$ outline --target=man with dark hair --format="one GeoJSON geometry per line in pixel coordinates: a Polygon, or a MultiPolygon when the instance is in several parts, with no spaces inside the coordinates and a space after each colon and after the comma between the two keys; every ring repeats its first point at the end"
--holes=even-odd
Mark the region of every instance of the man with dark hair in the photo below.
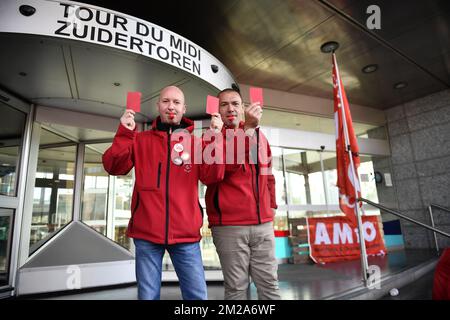
{"type": "Polygon", "coordinates": [[[240,121],[244,113],[242,99],[239,92],[233,89],[227,89],[219,92],[219,112],[224,125],[222,132],[224,138],[227,162],[224,179],[220,182],[208,185],[206,193],[206,206],[214,243],[219,256],[224,278],[225,299],[248,299],[247,295],[251,277],[256,286],[259,299],[280,299],[278,284],[277,269],[278,265],[275,256],[275,246],[273,220],[277,206],[275,196],[275,179],[271,172],[271,154],[267,139],[258,128],[262,113],[262,109],[259,103],[253,103],[245,109],[245,121],[240,121]],[[237,145],[238,139],[243,136],[246,145],[241,148],[237,145]]]}
{"type": "MultiPolygon", "coordinates": [[[[112,145],[103,156],[104,169],[111,175],[126,175],[134,166],[135,170],[135,183],[132,199],[132,214],[128,226],[127,235],[135,240],[136,252],[136,274],[139,299],[159,299],[162,273],[162,261],[165,250],[169,253],[178,277],[183,299],[192,300],[200,300],[207,299],[206,285],[199,243],[201,238],[200,229],[203,223],[203,212],[198,200],[198,180],[206,184],[219,181],[223,178],[225,167],[220,164],[212,165],[198,164],[190,159],[197,147],[202,148],[200,141],[192,136],[193,122],[183,116],[186,111],[183,92],[178,87],[170,86],[162,90],[157,104],[159,117],[153,121],[151,130],[137,133],[134,118],[135,112],[131,110],[125,111],[112,145]]],[[[220,130],[223,124],[218,113],[212,116],[211,128],[220,130]]]]}

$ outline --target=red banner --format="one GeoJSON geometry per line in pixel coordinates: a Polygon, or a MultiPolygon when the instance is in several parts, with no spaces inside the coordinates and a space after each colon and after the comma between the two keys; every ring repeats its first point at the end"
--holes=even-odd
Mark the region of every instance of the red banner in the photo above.
{"type": "Polygon", "coordinates": [[[337,182],[337,186],[339,190],[339,204],[342,211],[351,222],[357,224],[355,209],[356,197],[361,197],[361,190],[358,177],[358,168],[360,164],[359,151],[357,140],[353,127],[352,119],[347,98],[343,84],[340,75],[335,55],[333,52],[333,74],[334,116],[335,120],[336,138],[336,148],[337,170],[338,177],[337,182]],[[349,150],[351,151],[352,159],[350,159],[349,150]],[[355,188],[358,194],[355,196],[355,188]]]}
{"type": "MultiPolygon", "coordinates": [[[[359,235],[357,227],[349,223],[345,217],[337,216],[338,217],[316,218],[307,218],[309,228],[308,237],[310,248],[310,256],[315,263],[323,263],[358,259],[360,256],[359,235]]],[[[362,216],[362,227],[367,251],[367,255],[385,255],[386,251],[377,216],[362,216]]]]}

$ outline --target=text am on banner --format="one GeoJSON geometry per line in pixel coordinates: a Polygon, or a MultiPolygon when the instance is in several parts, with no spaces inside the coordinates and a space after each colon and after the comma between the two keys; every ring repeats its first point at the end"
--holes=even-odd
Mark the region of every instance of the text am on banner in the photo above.
{"type": "MultiPolygon", "coordinates": [[[[313,261],[317,263],[324,263],[358,259],[360,255],[359,236],[357,227],[349,222],[346,217],[336,216],[337,217],[315,218],[308,218],[309,233],[308,233],[310,249],[310,255],[313,261]]],[[[386,255],[386,250],[382,233],[379,221],[376,216],[362,216],[362,227],[368,256],[373,255],[386,255]]]]}

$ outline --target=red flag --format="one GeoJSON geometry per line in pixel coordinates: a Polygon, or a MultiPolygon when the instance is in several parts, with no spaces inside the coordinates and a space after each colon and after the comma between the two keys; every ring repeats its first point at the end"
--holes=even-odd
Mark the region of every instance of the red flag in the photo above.
{"type": "Polygon", "coordinates": [[[357,223],[355,201],[355,184],[357,191],[357,197],[361,197],[361,190],[358,175],[358,168],[360,164],[359,151],[356,138],[353,127],[352,120],[347,99],[342,81],[340,77],[335,55],[333,52],[333,75],[334,113],[336,132],[336,145],[337,173],[338,177],[337,184],[339,191],[339,202],[340,208],[349,220],[356,225],[357,223]],[[348,144],[352,153],[353,169],[348,150],[348,144]]]}

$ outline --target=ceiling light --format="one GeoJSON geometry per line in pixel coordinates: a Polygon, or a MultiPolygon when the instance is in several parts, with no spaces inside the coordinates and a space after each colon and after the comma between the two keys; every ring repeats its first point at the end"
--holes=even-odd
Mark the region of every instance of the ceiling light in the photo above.
{"type": "Polygon", "coordinates": [[[378,65],[376,64],[372,64],[368,65],[362,68],[362,72],[367,74],[368,73],[372,73],[376,71],[377,71],[378,67],[378,65]]]}
{"type": "Polygon", "coordinates": [[[324,53],[330,53],[336,51],[339,47],[339,43],[334,41],[330,41],[323,44],[322,45],[320,48],[320,50],[324,53]]]}
{"type": "Polygon", "coordinates": [[[399,82],[395,84],[394,85],[394,89],[400,89],[404,88],[408,86],[407,82],[399,82]]]}

